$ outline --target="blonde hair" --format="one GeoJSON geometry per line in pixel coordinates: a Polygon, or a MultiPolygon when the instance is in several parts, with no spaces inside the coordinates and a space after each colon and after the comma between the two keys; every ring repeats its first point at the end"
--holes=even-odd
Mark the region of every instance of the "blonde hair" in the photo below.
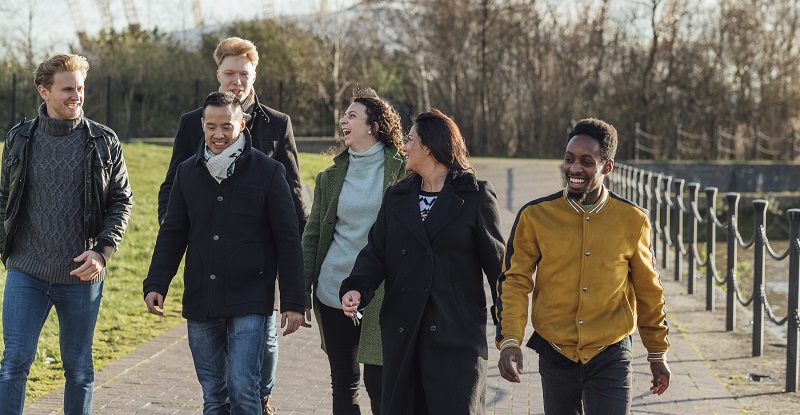
{"type": "Polygon", "coordinates": [[[49,90],[53,83],[55,73],[62,71],[80,71],[85,79],[88,76],[89,64],[86,58],[82,56],[73,54],[56,54],[39,64],[33,74],[35,85],[40,85],[49,90]]]}
{"type": "Polygon", "coordinates": [[[237,37],[231,37],[221,41],[218,45],[214,52],[214,58],[218,67],[226,56],[240,56],[245,55],[254,67],[258,65],[259,59],[258,53],[255,46],[251,41],[237,37]]]}

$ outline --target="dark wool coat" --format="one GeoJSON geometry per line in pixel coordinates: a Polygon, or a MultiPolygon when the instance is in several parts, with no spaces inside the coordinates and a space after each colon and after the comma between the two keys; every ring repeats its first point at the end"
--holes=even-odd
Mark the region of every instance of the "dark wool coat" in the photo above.
{"type": "MultiPolygon", "coordinates": [[[[285,167],[285,176],[291,190],[295,210],[300,226],[301,234],[305,225],[307,217],[302,196],[302,186],[299,176],[299,168],[297,150],[290,118],[285,114],[261,104],[256,95],[251,118],[247,122],[247,128],[250,132],[253,142],[253,147],[279,162],[285,167]]],[[[203,108],[198,108],[182,116],[174,139],[172,157],[165,179],[160,188],[158,196],[158,214],[159,222],[163,222],[165,217],[171,189],[177,168],[179,164],[194,155],[198,146],[203,140],[202,122],[203,108]]]]}
{"type": "MultiPolygon", "coordinates": [[[[334,164],[318,174],[316,178],[313,204],[307,225],[302,236],[302,241],[306,296],[306,302],[309,307],[317,308],[320,303],[315,294],[321,268],[333,240],[338,212],[339,197],[344,183],[349,165],[349,151],[346,149],[334,158],[334,164]]],[[[365,310],[361,326],[358,352],[355,360],[365,364],[382,365],[382,358],[378,315],[384,290],[380,287],[376,292],[373,304],[365,310]]],[[[385,146],[384,151],[384,175],[383,185],[384,189],[405,175],[405,161],[397,146],[385,146]]],[[[322,322],[319,314],[315,314],[322,341],[321,347],[325,350],[322,322]]],[[[360,214],[358,211],[351,214],[360,214]]]]}
{"type": "Polygon", "coordinates": [[[281,311],[303,312],[305,307],[302,274],[302,258],[298,223],[290,191],[281,164],[252,148],[249,133],[245,130],[246,145],[231,176],[219,183],[211,176],[203,161],[204,145],[198,146],[197,154],[179,165],[170,196],[166,218],[160,227],[148,275],[143,284],[144,295],[154,290],[166,297],[170,283],[185,252],[186,256],[184,276],[183,315],[186,319],[197,320],[251,314],[270,315],[273,311],[276,275],[279,268],[281,311]]]}
{"type": "Polygon", "coordinates": [[[419,204],[420,176],[411,176],[387,190],[377,219],[370,232],[368,244],[360,253],[351,274],[342,284],[340,296],[353,289],[361,292],[363,305],[370,302],[378,285],[384,281],[385,292],[380,318],[384,359],[383,376],[382,415],[413,414],[415,382],[420,382],[426,396],[429,412],[437,414],[483,414],[485,410],[486,373],[488,349],[486,337],[487,311],[483,278],[484,272],[495,299],[496,278],[500,274],[504,243],[501,233],[495,191],[489,182],[477,180],[471,172],[457,171],[450,173],[425,222],[421,221],[419,204]]]}

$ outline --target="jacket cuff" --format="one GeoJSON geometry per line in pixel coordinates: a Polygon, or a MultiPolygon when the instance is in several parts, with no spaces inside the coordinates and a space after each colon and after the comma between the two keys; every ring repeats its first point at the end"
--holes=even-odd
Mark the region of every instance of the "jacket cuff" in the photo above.
{"type": "Polygon", "coordinates": [[[499,342],[497,342],[497,347],[501,352],[505,349],[513,347],[516,348],[520,348],[520,342],[518,339],[512,338],[507,338],[499,342]]]}
{"type": "Polygon", "coordinates": [[[285,312],[290,311],[298,312],[302,314],[305,312],[305,305],[301,304],[294,303],[282,301],[280,303],[280,311],[281,313],[285,312]]]}
{"type": "Polygon", "coordinates": [[[647,361],[650,362],[666,362],[667,360],[666,354],[667,352],[665,351],[663,352],[648,352],[647,361]]]}
{"type": "Polygon", "coordinates": [[[94,251],[101,255],[105,261],[104,265],[108,266],[107,265],[111,257],[116,250],[116,248],[112,242],[102,238],[98,238],[94,246],[90,250],[94,251]]]}

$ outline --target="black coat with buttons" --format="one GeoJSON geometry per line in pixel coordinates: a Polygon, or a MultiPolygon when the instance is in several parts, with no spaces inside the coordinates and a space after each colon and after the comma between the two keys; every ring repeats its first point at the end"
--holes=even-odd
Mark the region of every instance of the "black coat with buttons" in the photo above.
{"type": "Polygon", "coordinates": [[[386,193],[376,221],[370,232],[367,246],[360,252],[352,272],[341,286],[340,295],[354,289],[362,294],[361,307],[369,303],[378,285],[384,281],[385,293],[380,318],[384,356],[382,414],[409,414],[414,412],[415,382],[419,381],[425,392],[430,413],[484,414],[488,348],[486,335],[487,315],[484,274],[491,290],[491,298],[496,298],[496,279],[501,270],[504,242],[501,234],[495,191],[489,182],[477,180],[471,172],[455,171],[448,176],[425,222],[421,220],[419,202],[420,176],[412,176],[389,188],[386,193]]]}
{"type": "Polygon", "coordinates": [[[304,311],[303,267],[298,222],[295,207],[282,164],[253,149],[249,133],[245,130],[246,145],[242,154],[236,162],[233,174],[218,184],[203,163],[204,141],[198,148],[198,153],[179,165],[171,191],[165,220],[160,227],[148,275],[143,284],[144,295],[154,290],[166,297],[170,283],[185,252],[186,258],[184,274],[183,317],[192,321],[249,314],[270,315],[273,310],[276,276],[279,269],[281,311],[304,311]]]}

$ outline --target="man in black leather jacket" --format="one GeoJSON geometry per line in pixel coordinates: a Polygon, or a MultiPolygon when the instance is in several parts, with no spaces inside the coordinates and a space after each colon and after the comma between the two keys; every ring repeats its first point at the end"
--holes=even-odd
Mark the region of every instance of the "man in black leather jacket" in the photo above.
{"type": "MultiPolygon", "coordinates": [[[[218,66],[216,76],[220,86],[220,91],[233,93],[241,102],[247,117],[246,127],[252,138],[252,147],[259,150],[283,165],[285,169],[285,174],[292,196],[301,235],[308,218],[302,197],[302,187],[299,176],[298,156],[291,123],[289,116],[260,103],[253,88],[259,57],[255,46],[251,41],[235,37],[221,40],[214,53],[214,59],[218,66]]],[[[175,137],[171,161],[164,181],[158,194],[158,213],[159,223],[164,223],[170,194],[177,169],[180,163],[196,154],[204,136],[202,128],[202,107],[182,115],[175,137]]],[[[274,383],[278,352],[277,331],[275,325],[276,312],[268,318],[260,386],[264,415],[272,414],[275,410],[268,402],[274,383]]]]}
{"type": "Polygon", "coordinates": [[[50,309],[54,306],[58,315],[62,362],[65,374],[64,410],[66,414],[90,413],[93,389],[92,341],[108,262],[120,243],[129,221],[132,197],[126,166],[118,138],[112,129],[83,117],[84,82],[89,65],[83,56],[58,54],[41,63],[34,74],[38,92],[44,101],[34,119],[16,126],[8,133],[2,156],[2,177],[0,185],[0,251],[2,260],[8,270],[3,301],[3,326],[5,349],[0,368],[0,400],[3,414],[22,414],[28,371],[34,359],[39,335],[50,309]]]}

